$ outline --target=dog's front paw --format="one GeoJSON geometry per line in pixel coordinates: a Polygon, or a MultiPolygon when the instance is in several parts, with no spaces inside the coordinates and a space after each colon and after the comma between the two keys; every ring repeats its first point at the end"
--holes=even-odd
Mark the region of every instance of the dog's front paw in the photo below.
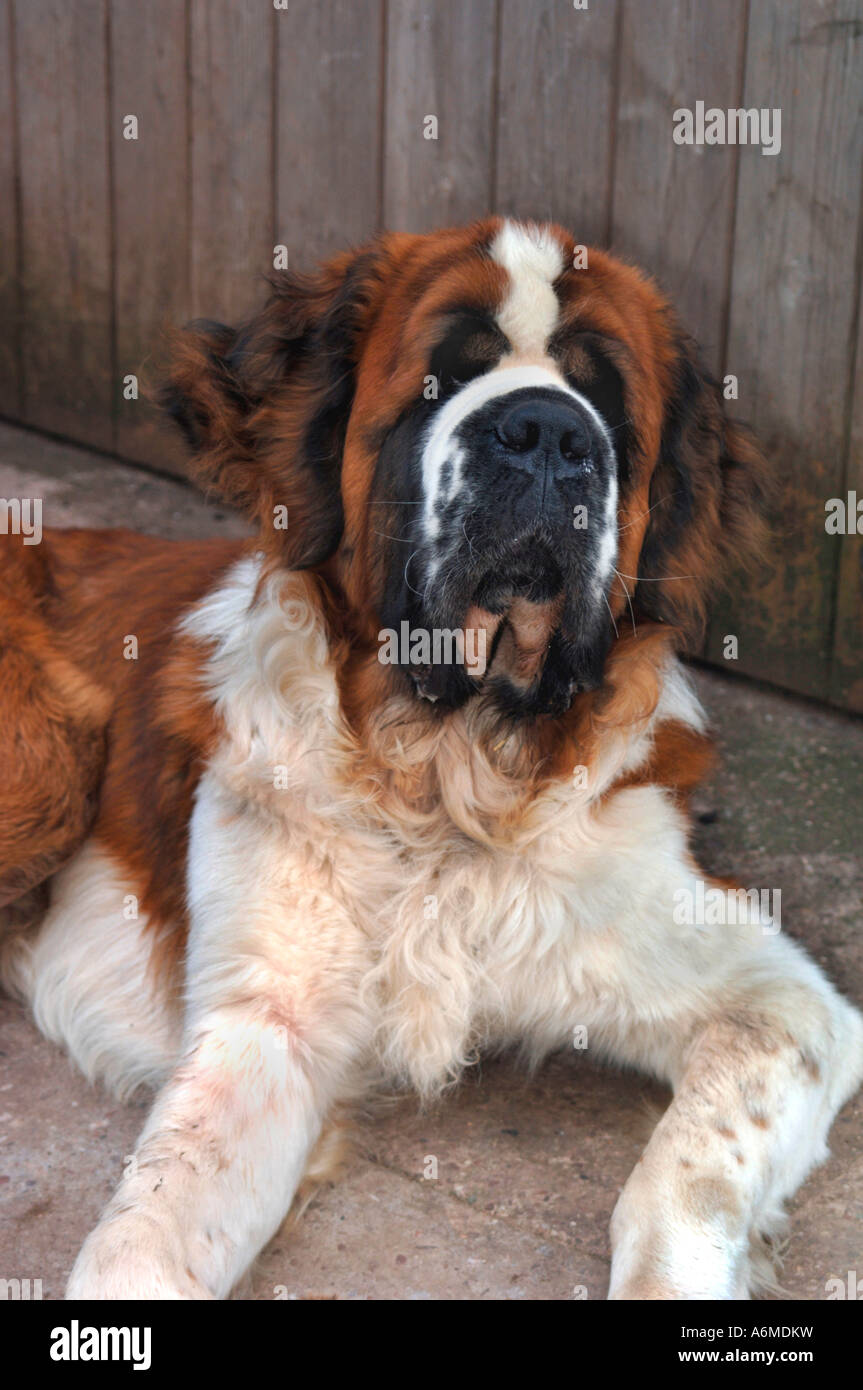
{"type": "Polygon", "coordinates": [[[608,1300],[736,1300],[748,1298],[747,1242],[736,1227],[729,1196],[719,1182],[706,1181],[698,1188],[694,1180],[690,1191],[703,1193],[703,1199],[694,1210],[672,1198],[664,1185],[653,1186],[640,1168],[628,1180],[613,1213],[611,1227],[613,1254],[608,1300]]]}
{"type": "Polygon", "coordinates": [[[104,1218],[85,1241],[73,1268],[66,1290],[66,1300],[209,1300],[215,1296],[190,1270],[181,1239],[152,1218],[136,1212],[126,1212],[116,1216],[104,1218]]]}

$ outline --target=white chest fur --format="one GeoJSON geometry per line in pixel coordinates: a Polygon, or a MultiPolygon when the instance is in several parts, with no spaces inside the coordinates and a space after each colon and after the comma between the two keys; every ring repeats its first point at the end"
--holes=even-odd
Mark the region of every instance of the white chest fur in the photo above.
{"type": "MultiPolygon", "coordinates": [[[[214,645],[207,680],[228,732],[200,789],[191,842],[190,901],[194,909],[190,963],[200,975],[217,972],[225,955],[265,952],[278,971],[316,990],[334,977],[334,960],[374,1024],[374,1046],[384,1071],[429,1093],[454,1076],[482,1045],[518,1042],[534,1054],[562,1044],[577,1030],[592,1029],[594,1049],[614,1042],[634,972],[645,971],[646,1020],[663,1016],[663,995],[680,1010],[680,989],[691,988],[691,960],[675,971],[674,954],[661,949],[671,914],[673,888],[690,875],[682,819],[660,788],[634,788],[600,800],[611,781],[644,760],[651,745],[651,729],[611,739],[587,786],[555,784],[532,806],[529,821],[505,842],[483,843],[465,832],[443,807],[403,818],[389,816],[373,788],[349,776],[350,738],[342,726],[326,640],[302,576],[274,579],[256,600],[257,568],[248,560],[186,621],[186,631],[214,645]],[[662,992],[656,990],[658,961],[663,961],[662,992]],[[667,917],[655,906],[668,902],[667,917]]],[[[674,666],[653,722],[672,716],[700,727],[702,714],[681,670],[674,666]]],[[[477,771],[461,765],[459,777],[476,781],[477,771]]],[[[465,800],[482,795],[473,784],[464,790],[465,800]]]]}

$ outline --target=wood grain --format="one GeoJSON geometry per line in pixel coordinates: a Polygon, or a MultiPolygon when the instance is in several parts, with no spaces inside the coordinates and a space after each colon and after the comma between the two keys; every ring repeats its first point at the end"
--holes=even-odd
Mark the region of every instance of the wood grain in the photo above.
{"type": "Polygon", "coordinates": [[[106,449],[114,444],[112,405],[112,237],[109,194],[108,101],[105,0],[43,0],[38,4],[15,0],[15,18],[19,70],[18,99],[21,184],[21,213],[23,419],[53,432],[106,449]]]}
{"type": "Polygon", "coordinates": [[[781,484],[781,496],[774,520],[773,575],[769,582],[739,590],[719,613],[712,628],[710,652],[717,656],[723,633],[738,634],[740,655],[735,669],[807,694],[826,697],[830,689],[831,637],[840,549],[825,531],[825,499],[839,494],[844,483],[849,364],[854,347],[857,253],[863,157],[863,44],[857,0],[795,1],[781,5],[755,0],[750,11],[744,106],[782,109],[782,153],[771,158],[750,147],[741,151],[733,259],[727,370],[739,376],[740,396],[736,412],[754,424],[774,461],[781,484]]]}
{"type": "Polygon", "coordinates": [[[20,292],[18,277],[19,230],[18,221],[17,155],[18,145],[14,66],[15,36],[12,0],[0,0],[0,129],[7,134],[0,142],[0,322],[6,326],[0,337],[0,412],[15,417],[19,416],[22,403],[21,380],[20,292]]]}
{"type": "Polygon", "coordinates": [[[384,222],[395,230],[421,231],[470,220],[489,211],[492,199],[492,162],[497,8],[494,0],[403,0],[388,6],[387,61],[384,125],[384,222]],[[424,120],[428,115],[438,118],[438,139],[424,139],[424,120]]]}
{"type": "Polygon", "coordinates": [[[115,236],[115,295],[117,371],[114,387],[118,451],[125,457],[173,471],[182,470],[182,450],[173,430],[168,431],[147,399],[160,370],[166,328],[183,323],[189,316],[189,170],[188,166],[186,8],[174,0],[112,0],[111,20],[113,197],[115,236]],[[121,384],[128,373],[139,377],[139,400],[125,400],[121,384]],[[138,117],[138,140],[123,139],[123,121],[128,114],[138,117]]]}
{"type": "MultiPolygon", "coordinates": [[[[842,706],[863,713],[863,535],[849,527],[845,535],[831,538],[839,551],[832,659],[830,674],[829,699],[842,706]]],[[[858,337],[854,359],[853,388],[849,426],[849,443],[846,470],[839,495],[846,503],[846,519],[848,515],[848,493],[855,492],[857,503],[863,503],[863,286],[858,291],[858,337]]],[[[863,532],[863,515],[857,523],[863,532]]]]}
{"type": "Polygon", "coordinates": [[[696,0],[665,0],[660,24],[653,5],[625,5],[622,24],[612,226],[612,246],[650,271],[672,296],[683,323],[699,340],[705,360],[715,373],[721,368],[725,308],[728,294],[729,256],[739,146],[678,145],[673,140],[673,114],[678,107],[693,110],[698,99],[721,109],[737,108],[742,76],[745,0],[726,0],[722,6],[706,5],[696,0]]]}
{"type": "Polygon", "coordinates": [[[277,15],[278,89],[277,148],[277,240],[288,248],[290,266],[307,269],[323,258],[368,238],[378,229],[380,214],[380,139],[383,21],[383,0],[331,0],[325,4],[295,4],[277,15]]]}
{"type": "Polygon", "coordinates": [[[525,5],[521,0],[502,0],[496,167],[494,206],[499,212],[520,217],[562,222],[582,242],[604,244],[608,237],[616,99],[615,76],[618,0],[581,10],[555,0],[525,5]]]}
{"type": "Polygon", "coordinates": [[[270,4],[238,5],[231,0],[191,0],[191,265],[190,269],[192,314],[230,322],[252,309],[266,291],[262,277],[272,269],[275,226],[273,162],[275,24],[281,17],[270,4]]]}

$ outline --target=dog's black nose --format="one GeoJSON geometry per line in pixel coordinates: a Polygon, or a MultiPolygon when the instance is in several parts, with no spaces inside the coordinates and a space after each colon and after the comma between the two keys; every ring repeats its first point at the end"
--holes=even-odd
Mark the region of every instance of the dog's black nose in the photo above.
{"type": "Polygon", "coordinates": [[[590,425],[585,414],[575,402],[537,397],[520,401],[504,411],[494,427],[497,437],[507,450],[526,463],[533,455],[537,460],[551,465],[553,471],[557,466],[581,460],[590,453],[592,442],[590,425]]]}

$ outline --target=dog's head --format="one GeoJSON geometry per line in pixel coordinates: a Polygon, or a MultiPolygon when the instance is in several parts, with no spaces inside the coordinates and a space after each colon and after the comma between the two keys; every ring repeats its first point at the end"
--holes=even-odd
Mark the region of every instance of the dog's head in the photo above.
{"type": "Polygon", "coordinates": [[[757,520],[765,479],[763,459],[744,429],[725,420],[721,397],[652,281],[604,252],[581,253],[564,230],[494,218],[460,229],[423,235],[390,235],[331,261],[316,276],[279,275],[265,309],[237,330],[205,322],[180,335],[163,401],[190,437],[197,481],[258,519],[264,548],[290,568],[320,567],[336,590],[357,641],[388,643],[398,679],[445,707],[457,706],[482,689],[513,716],[563,712],[577,691],[598,686],[617,621],[644,617],[675,624],[684,643],[697,641],[708,596],[758,539],[757,520]]]}

